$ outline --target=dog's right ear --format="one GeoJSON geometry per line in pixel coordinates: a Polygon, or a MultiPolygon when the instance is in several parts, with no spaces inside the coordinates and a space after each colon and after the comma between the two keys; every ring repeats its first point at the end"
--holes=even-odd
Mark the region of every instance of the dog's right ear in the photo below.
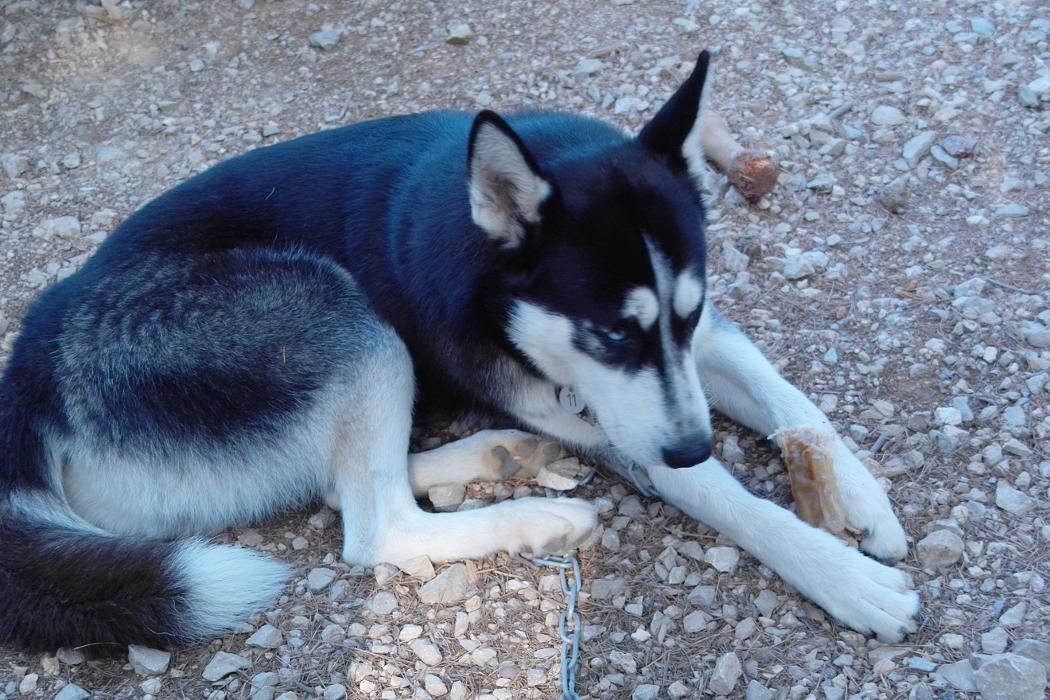
{"type": "Polygon", "coordinates": [[[479,113],[474,121],[469,140],[468,153],[469,196],[473,221],[495,241],[506,249],[518,247],[529,229],[540,223],[542,206],[552,194],[552,186],[542,175],[538,166],[520,138],[502,118],[492,111],[485,110],[479,113]]]}

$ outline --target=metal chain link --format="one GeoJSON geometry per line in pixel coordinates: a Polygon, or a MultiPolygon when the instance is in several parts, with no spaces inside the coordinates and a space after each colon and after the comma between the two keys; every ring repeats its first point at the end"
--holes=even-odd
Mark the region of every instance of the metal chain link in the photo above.
{"type": "Polygon", "coordinates": [[[578,668],[580,655],[580,638],[582,627],[582,620],[577,608],[577,603],[582,581],[580,562],[575,554],[565,556],[537,556],[531,560],[536,564],[558,568],[561,588],[566,597],[566,607],[560,615],[558,629],[561,640],[560,657],[561,700],[581,700],[575,686],[576,674],[578,668]]]}

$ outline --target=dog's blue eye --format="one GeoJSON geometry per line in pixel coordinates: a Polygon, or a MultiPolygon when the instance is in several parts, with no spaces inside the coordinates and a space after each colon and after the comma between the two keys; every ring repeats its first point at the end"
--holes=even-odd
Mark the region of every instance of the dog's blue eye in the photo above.
{"type": "Polygon", "coordinates": [[[605,339],[612,343],[617,344],[621,343],[627,340],[628,336],[627,332],[621,329],[613,329],[611,330],[604,330],[603,332],[605,339]]]}

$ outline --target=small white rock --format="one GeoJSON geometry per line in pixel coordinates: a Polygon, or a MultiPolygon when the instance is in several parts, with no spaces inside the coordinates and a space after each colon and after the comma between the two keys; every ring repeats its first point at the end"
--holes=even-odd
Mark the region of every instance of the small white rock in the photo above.
{"type": "Polygon", "coordinates": [[[269,649],[277,648],[283,641],[283,633],[277,628],[269,624],[265,624],[253,633],[245,642],[247,646],[269,649]]]}
{"type": "Polygon", "coordinates": [[[397,599],[394,593],[387,591],[379,591],[369,600],[368,607],[374,613],[381,616],[390,615],[397,607],[397,599]]]}
{"type": "Polygon", "coordinates": [[[424,678],[424,688],[432,697],[440,697],[445,695],[448,693],[448,689],[444,682],[437,676],[433,674],[426,674],[424,678]]]}
{"type": "Polygon", "coordinates": [[[437,646],[428,640],[422,639],[417,639],[410,642],[409,647],[416,656],[425,664],[429,666],[436,666],[441,663],[443,657],[437,646]]]}
{"type": "Polygon", "coordinates": [[[739,552],[735,547],[722,546],[718,547],[712,547],[708,549],[705,555],[705,561],[719,572],[726,573],[732,572],[736,567],[739,560],[739,552]]]}
{"type": "Polygon", "coordinates": [[[448,26],[448,34],[446,39],[446,43],[454,45],[464,45],[470,42],[474,37],[474,33],[469,24],[462,22],[456,22],[448,26]]]}
{"type": "Polygon", "coordinates": [[[307,588],[314,593],[320,592],[330,585],[337,575],[335,571],[331,569],[323,567],[311,569],[307,576],[307,588]]]}
{"type": "Polygon", "coordinates": [[[728,652],[719,658],[708,682],[708,688],[717,695],[728,695],[734,688],[742,672],[741,664],[735,652],[728,652]]]}
{"type": "MultiPolygon", "coordinates": [[[[85,700],[91,696],[90,693],[74,683],[68,683],[54,696],[54,700],[85,700]]],[[[157,683],[159,687],[159,681],[157,683]]]]}
{"type": "Polygon", "coordinates": [[[130,645],[128,651],[128,660],[135,672],[141,675],[159,675],[165,673],[168,669],[171,657],[170,652],[150,648],[138,645],[130,645]]]}
{"type": "Polygon", "coordinates": [[[209,681],[214,682],[219,680],[230,674],[249,668],[251,664],[249,660],[241,656],[223,651],[219,651],[209,662],[202,672],[202,678],[209,681]]]}

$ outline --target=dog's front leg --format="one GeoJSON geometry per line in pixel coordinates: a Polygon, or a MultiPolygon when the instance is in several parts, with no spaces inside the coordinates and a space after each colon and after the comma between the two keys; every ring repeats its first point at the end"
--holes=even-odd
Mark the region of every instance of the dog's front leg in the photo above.
{"type": "Polygon", "coordinates": [[[909,590],[905,574],[865,556],[832,535],[802,522],[793,514],[769,501],[752,495],[714,458],[686,470],[652,466],[646,471],[655,488],[664,500],[729,537],[841,622],[861,632],[873,632],[886,641],[895,642],[916,629],[914,619],[919,603],[917,594],[909,590]]]}
{"type": "Polygon", "coordinates": [[[887,496],[868,469],[849,450],[835,431],[826,416],[803,394],[780,375],[746,336],[709,304],[704,312],[695,347],[699,376],[714,409],[768,437],[780,429],[801,426],[812,426],[826,435],[849,526],[862,534],[862,549],[878,558],[892,561],[905,557],[907,550],[906,537],[887,496]]]}

